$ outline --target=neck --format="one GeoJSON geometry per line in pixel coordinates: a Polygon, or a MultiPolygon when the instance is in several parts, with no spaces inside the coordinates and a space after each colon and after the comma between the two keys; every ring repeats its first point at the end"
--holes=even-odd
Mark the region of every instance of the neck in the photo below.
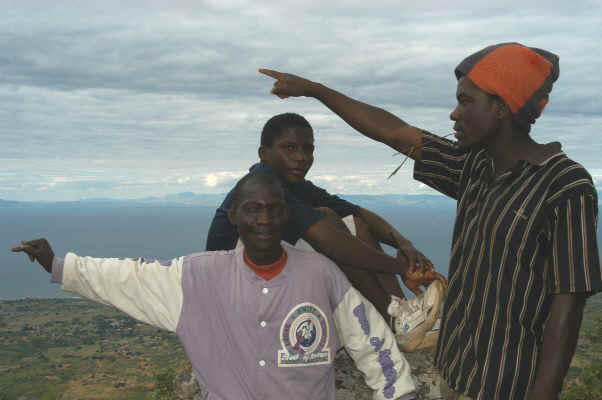
{"type": "Polygon", "coordinates": [[[257,267],[268,266],[274,263],[279,260],[282,255],[283,249],[279,244],[277,249],[273,249],[262,251],[248,251],[245,247],[245,253],[247,256],[257,267]]]}
{"type": "Polygon", "coordinates": [[[486,145],[487,149],[493,160],[495,167],[496,174],[504,172],[512,168],[521,160],[526,159],[529,154],[534,154],[543,146],[537,143],[527,134],[510,130],[505,132],[501,132],[495,136],[494,140],[486,145]]]}

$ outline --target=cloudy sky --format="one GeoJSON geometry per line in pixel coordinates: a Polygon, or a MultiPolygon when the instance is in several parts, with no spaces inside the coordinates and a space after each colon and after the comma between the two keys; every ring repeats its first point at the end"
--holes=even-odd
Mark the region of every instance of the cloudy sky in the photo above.
{"type": "Polygon", "coordinates": [[[309,77],[351,96],[388,109],[410,123],[444,136],[452,130],[449,114],[455,103],[455,81],[452,68],[465,56],[491,43],[514,41],[551,50],[560,56],[560,77],[552,93],[550,103],[532,131],[538,142],[561,141],[565,152],[586,167],[602,187],[602,100],[601,1],[519,1],[492,8],[481,1],[270,1],[105,1],[99,2],[3,0],[0,35],[0,200],[69,200],[100,197],[131,198],[182,192],[225,193],[256,159],[259,133],[266,120],[274,114],[293,110],[306,116],[315,129],[316,161],[307,178],[335,193],[421,193],[429,191],[412,180],[410,162],[389,181],[387,177],[400,161],[393,151],[354,132],[315,100],[306,98],[282,100],[268,94],[273,81],[255,72],[261,66],[309,77]]]}

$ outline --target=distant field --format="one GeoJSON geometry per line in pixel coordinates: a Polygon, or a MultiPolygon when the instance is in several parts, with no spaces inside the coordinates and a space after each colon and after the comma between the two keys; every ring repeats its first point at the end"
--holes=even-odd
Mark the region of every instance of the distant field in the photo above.
{"type": "Polygon", "coordinates": [[[78,299],[57,299],[37,300],[0,301],[0,400],[58,400],[115,399],[141,400],[149,398],[153,387],[153,375],[169,364],[185,364],[186,356],[175,335],[139,323],[113,308],[78,299]]]}
{"type": "MultiPolygon", "coordinates": [[[[149,399],[152,393],[153,375],[169,365],[181,370],[187,363],[185,354],[175,335],[139,323],[113,308],[78,299],[26,299],[0,302],[0,400],[84,400],[93,399],[136,400],[149,399]]],[[[578,349],[569,374],[571,380],[578,379],[584,367],[594,362],[602,362],[602,342],[589,340],[585,333],[598,329],[602,320],[602,294],[598,294],[588,301],[578,349]]]]}

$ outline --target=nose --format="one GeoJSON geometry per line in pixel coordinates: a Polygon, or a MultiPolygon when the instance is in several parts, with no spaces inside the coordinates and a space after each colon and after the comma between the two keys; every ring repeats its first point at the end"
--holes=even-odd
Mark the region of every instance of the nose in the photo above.
{"type": "Polygon", "coordinates": [[[267,207],[266,207],[261,210],[261,211],[257,213],[256,218],[256,222],[259,224],[271,224],[273,221],[273,214],[271,210],[267,209],[267,207]]]}
{"type": "Polygon", "coordinates": [[[456,107],[450,114],[450,119],[453,121],[458,121],[459,118],[458,113],[458,107],[456,107]]]}
{"type": "Polygon", "coordinates": [[[295,151],[293,155],[293,159],[296,161],[303,161],[307,160],[307,156],[304,150],[302,149],[297,149],[297,151],[295,151]]]}

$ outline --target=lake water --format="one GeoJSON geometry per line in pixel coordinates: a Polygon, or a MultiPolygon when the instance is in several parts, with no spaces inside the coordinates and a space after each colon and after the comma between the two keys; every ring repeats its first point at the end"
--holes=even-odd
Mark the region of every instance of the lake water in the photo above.
{"type": "MultiPolygon", "coordinates": [[[[56,254],[62,257],[68,250],[83,255],[99,257],[138,257],[168,259],[204,250],[207,229],[216,208],[205,206],[93,206],[76,204],[72,207],[54,205],[17,208],[0,208],[0,299],[11,299],[29,297],[71,297],[69,293],[62,292],[57,285],[49,285],[49,275],[37,264],[32,264],[24,254],[11,253],[9,249],[23,240],[45,237],[49,240],[56,254]]],[[[414,206],[406,207],[369,207],[384,217],[431,259],[439,271],[446,274],[447,270],[454,210],[451,205],[437,209],[414,206]]]]}

